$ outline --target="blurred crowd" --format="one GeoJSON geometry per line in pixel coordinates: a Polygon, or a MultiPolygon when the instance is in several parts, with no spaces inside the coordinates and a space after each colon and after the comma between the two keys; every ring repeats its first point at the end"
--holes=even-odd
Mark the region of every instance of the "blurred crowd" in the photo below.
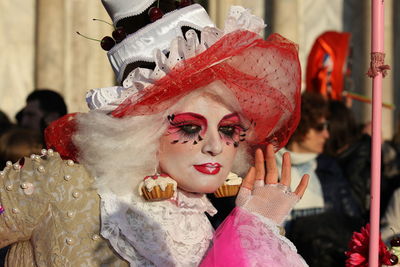
{"type": "Polygon", "coordinates": [[[67,108],[63,97],[58,93],[52,90],[44,89],[40,89],[34,91],[28,95],[25,106],[16,114],[15,119],[16,123],[12,123],[5,113],[0,110],[0,168],[3,169],[6,165],[8,161],[14,163],[24,156],[28,156],[39,153],[44,146],[44,129],[53,121],[67,114],[67,108]]]}
{"type": "MultiPolygon", "coordinates": [[[[357,122],[352,110],[352,90],[345,85],[350,84],[351,62],[351,37],[348,33],[332,32],[325,32],[316,39],[308,57],[306,76],[306,89],[302,96],[301,119],[298,127],[285,148],[278,152],[277,160],[286,150],[291,154],[292,164],[292,185],[297,184],[301,176],[306,173],[310,174],[310,181],[306,192],[285,223],[286,236],[295,244],[299,252],[310,266],[345,266],[346,258],[345,254],[353,232],[358,231],[369,222],[371,174],[371,122],[357,122]]],[[[400,129],[397,130],[392,139],[382,142],[381,204],[381,230],[383,239],[387,244],[393,236],[400,234],[400,145],[400,129]]]]}
{"type": "MultiPolygon", "coordinates": [[[[299,125],[286,147],[277,153],[277,163],[282,164],[279,160],[284,152],[291,153],[292,169],[292,183],[297,184],[304,173],[311,174],[308,188],[302,199],[292,212],[285,223],[286,236],[294,243],[299,252],[310,266],[344,266],[346,250],[353,231],[357,231],[369,221],[371,150],[371,131],[369,122],[357,122],[351,108],[351,100],[345,96],[344,85],[349,73],[347,68],[348,62],[350,37],[347,33],[326,32],[317,39],[309,55],[307,67],[307,89],[302,95],[301,118],[299,125]]],[[[67,108],[61,95],[52,90],[40,89],[32,92],[26,99],[26,105],[15,116],[15,124],[0,110],[0,170],[5,167],[8,161],[15,163],[24,157],[39,153],[45,147],[43,135],[46,127],[53,121],[67,114],[67,108]]],[[[382,236],[386,242],[396,234],[400,234],[400,162],[400,123],[392,139],[382,143],[381,215],[382,219],[382,236]]],[[[214,225],[220,224],[228,212],[227,205],[233,205],[234,199],[229,202],[214,203],[220,212],[212,221],[214,225]]],[[[0,258],[4,259],[4,249],[0,258]]]]}
{"type": "MultiPolygon", "coordinates": [[[[292,170],[292,185],[297,184],[302,175],[306,173],[310,174],[310,180],[307,190],[302,199],[293,210],[285,225],[286,235],[296,246],[299,252],[310,266],[343,266],[346,259],[345,252],[348,248],[348,244],[353,232],[357,231],[369,222],[371,173],[371,125],[367,123],[363,124],[356,121],[352,110],[345,104],[346,100],[326,99],[323,95],[307,91],[302,94],[301,119],[299,125],[285,149],[280,150],[277,154],[277,163],[281,163],[279,159],[287,151],[291,154],[292,170]]],[[[382,142],[381,205],[381,231],[383,240],[387,243],[395,236],[400,234],[400,160],[399,131],[397,131],[391,140],[382,142]]]]}

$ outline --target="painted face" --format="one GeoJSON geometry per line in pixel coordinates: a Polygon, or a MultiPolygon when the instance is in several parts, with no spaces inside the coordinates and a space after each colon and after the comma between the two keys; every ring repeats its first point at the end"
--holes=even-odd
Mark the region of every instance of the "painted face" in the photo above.
{"type": "Polygon", "coordinates": [[[305,153],[315,153],[319,154],[323,152],[323,149],[326,141],[329,137],[328,125],[326,119],[322,118],[316,126],[316,127],[309,129],[302,142],[298,143],[298,151],[296,152],[305,153]]]}
{"type": "Polygon", "coordinates": [[[189,192],[204,193],[209,193],[213,192],[223,183],[231,169],[237,150],[240,140],[243,140],[243,127],[241,126],[239,116],[228,109],[223,105],[209,98],[203,97],[198,97],[188,102],[177,112],[168,116],[170,125],[164,136],[160,139],[160,149],[158,154],[160,166],[160,171],[167,174],[177,181],[179,187],[189,192]]]}

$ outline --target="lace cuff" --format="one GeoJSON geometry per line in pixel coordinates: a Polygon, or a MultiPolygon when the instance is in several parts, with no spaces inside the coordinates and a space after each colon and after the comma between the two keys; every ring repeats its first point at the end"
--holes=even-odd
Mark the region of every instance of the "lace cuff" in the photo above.
{"type": "Polygon", "coordinates": [[[282,224],[286,217],[287,217],[294,206],[300,199],[297,195],[289,190],[288,187],[281,184],[267,184],[267,185],[256,188],[252,191],[242,186],[236,200],[236,204],[241,207],[250,212],[259,214],[273,221],[278,224],[282,224]]]}

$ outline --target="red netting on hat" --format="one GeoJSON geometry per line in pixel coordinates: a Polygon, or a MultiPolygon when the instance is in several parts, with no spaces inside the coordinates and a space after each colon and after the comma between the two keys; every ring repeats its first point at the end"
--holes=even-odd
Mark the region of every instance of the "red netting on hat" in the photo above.
{"type": "Polygon", "coordinates": [[[152,85],[127,99],[111,114],[118,117],[152,114],[160,112],[168,108],[178,101],[182,96],[186,95],[196,89],[207,85],[216,80],[222,81],[236,96],[245,117],[254,122],[255,130],[254,139],[249,141],[256,144],[271,143],[277,148],[284,146],[298,124],[300,111],[300,94],[301,72],[296,45],[278,34],[273,34],[266,40],[262,40],[255,33],[247,31],[237,31],[226,35],[205,51],[197,56],[183,61],[179,64],[165,76],[152,85]]]}
{"type": "Polygon", "coordinates": [[[68,114],[53,122],[45,129],[45,137],[46,145],[48,149],[52,149],[58,152],[63,159],[71,159],[77,162],[77,150],[72,141],[72,136],[76,130],[76,118],[77,113],[71,113],[73,114],[68,114]]]}

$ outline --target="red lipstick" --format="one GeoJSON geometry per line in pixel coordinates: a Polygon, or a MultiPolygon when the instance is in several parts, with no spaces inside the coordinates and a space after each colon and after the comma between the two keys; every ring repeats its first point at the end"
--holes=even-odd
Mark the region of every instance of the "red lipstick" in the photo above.
{"type": "Polygon", "coordinates": [[[217,175],[215,174],[219,173],[220,169],[222,166],[218,163],[204,163],[206,164],[198,165],[194,165],[194,168],[198,171],[205,174],[212,175],[217,175]]]}

